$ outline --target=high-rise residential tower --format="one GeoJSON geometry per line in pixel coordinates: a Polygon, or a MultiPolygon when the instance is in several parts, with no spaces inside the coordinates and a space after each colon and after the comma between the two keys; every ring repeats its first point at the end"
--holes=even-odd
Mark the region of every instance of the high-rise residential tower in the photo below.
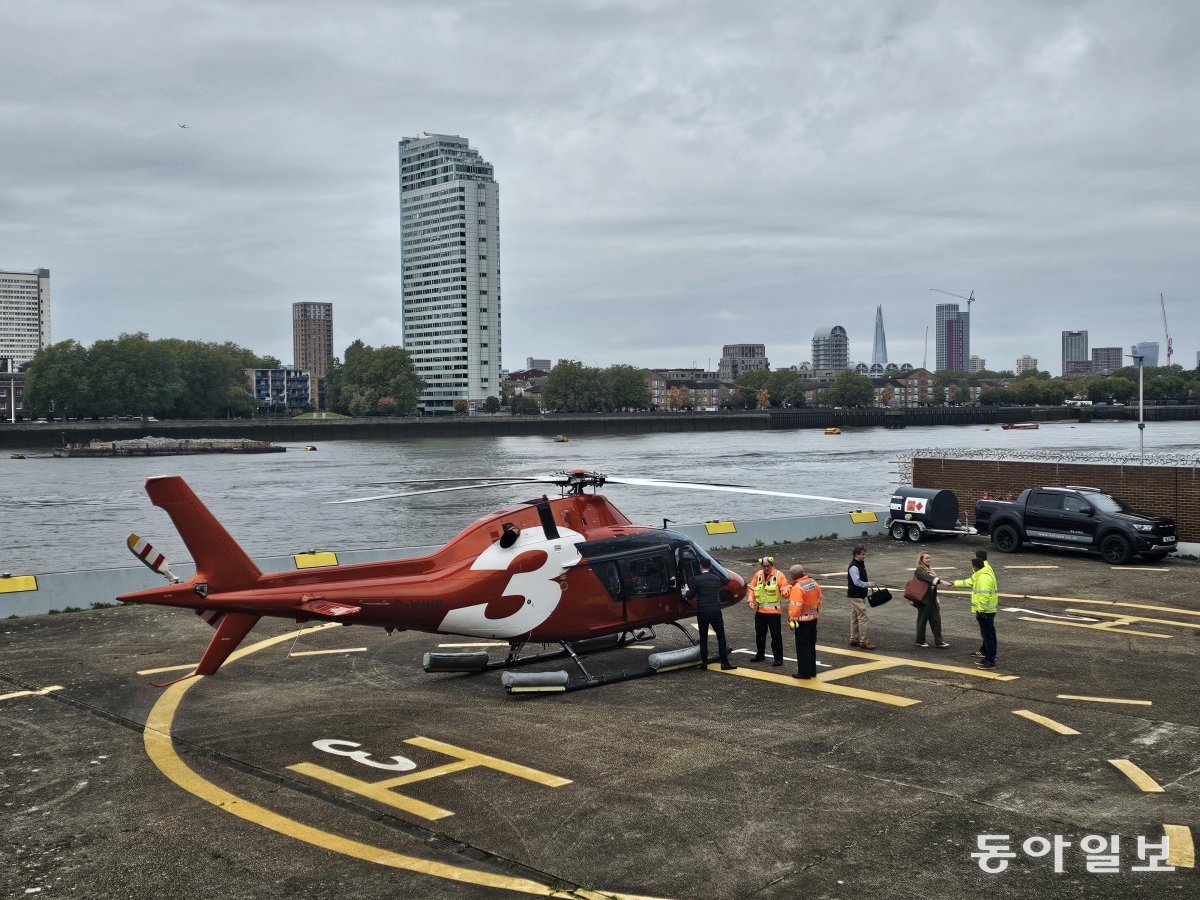
{"type": "Polygon", "coordinates": [[[1016,361],[1015,373],[1019,375],[1027,371],[1038,371],[1038,359],[1025,354],[1016,361]]]}
{"type": "Polygon", "coordinates": [[[954,303],[938,304],[935,309],[936,339],[935,371],[967,371],[970,354],[970,335],[969,312],[960,312],[958,304],[954,303]]]}
{"type": "Polygon", "coordinates": [[[294,366],[298,369],[307,370],[315,376],[325,377],[330,362],[333,357],[333,304],[328,302],[296,302],[292,305],[294,366]]]}
{"type": "Polygon", "coordinates": [[[886,341],[882,313],[881,305],[877,307],[871,365],[880,364],[886,366],[888,360],[887,356],[886,341]]]}
{"type": "Polygon", "coordinates": [[[1091,361],[1093,374],[1109,374],[1124,365],[1122,347],[1100,347],[1091,349],[1091,361]]]}
{"type": "Polygon", "coordinates": [[[831,327],[816,329],[812,339],[812,369],[817,370],[849,369],[848,334],[840,324],[831,327]]]}
{"type": "Polygon", "coordinates": [[[1061,331],[1062,347],[1062,375],[1069,372],[1090,371],[1091,363],[1088,346],[1088,333],[1086,329],[1081,331],[1061,331]]]}
{"type": "Polygon", "coordinates": [[[404,347],[412,357],[417,374],[427,383],[418,404],[427,413],[451,413],[456,399],[477,403],[491,396],[500,397],[501,337],[498,189],[492,166],[462,136],[425,133],[421,137],[405,138],[399,142],[399,154],[404,347]]]}
{"type": "Polygon", "coordinates": [[[16,271],[0,270],[0,358],[13,359],[13,366],[20,366],[30,361],[38,350],[51,344],[50,293],[50,274],[48,269],[37,269],[32,271],[16,271]]]}
{"type": "Polygon", "coordinates": [[[749,371],[770,370],[769,361],[765,354],[765,344],[742,344],[738,345],[724,345],[718,369],[720,380],[729,381],[735,380],[739,374],[749,371]]]}

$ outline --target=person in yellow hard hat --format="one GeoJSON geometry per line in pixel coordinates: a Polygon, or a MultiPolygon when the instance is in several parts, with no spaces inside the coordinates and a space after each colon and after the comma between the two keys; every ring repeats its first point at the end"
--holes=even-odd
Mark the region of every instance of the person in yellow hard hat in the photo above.
{"type": "Polygon", "coordinates": [[[760,567],[748,584],[747,601],[755,613],[756,654],[753,661],[763,661],[765,657],[765,644],[767,632],[771,634],[774,666],[783,666],[783,657],[781,627],[781,607],[790,586],[785,576],[774,568],[774,557],[764,557],[759,560],[760,567]]]}

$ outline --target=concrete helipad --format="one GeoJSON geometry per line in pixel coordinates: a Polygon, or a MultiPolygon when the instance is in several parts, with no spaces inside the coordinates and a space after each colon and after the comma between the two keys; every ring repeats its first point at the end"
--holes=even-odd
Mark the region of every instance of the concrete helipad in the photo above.
{"type": "MultiPolygon", "coordinates": [[[[503,693],[498,675],[426,675],[419,669],[423,652],[469,639],[263,621],[219,675],[157,689],[197,660],[212,631],[190,612],[128,607],[0,622],[0,786],[3,794],[1,896],[102,898],[598,896],[709,897],[1192,897],[1198,891],[1192,837],[1200,837],[1200,709],[1196,696],[1200,564],[1184,560],[1115,569],[1095,558],[1044,552],[991,556],[1001,591],[999,668],[988,673],[971,665],[979,636],[964,595],[941,595],[948,651],[914,647],[915,612],[897,595],[922,548],[946,574],[965,575],[978,538],[916,546],[873,538],[868,559],[871,577],[896,587],[897,599],[872,613],[873,652],[849,647],[844,569],[851,555],[847,541],[770,547],[780,567],[803,561],[827,589],[819,633],[821,675],[815,683],[792,680],[794,649],[785,631],[786,667],[753,662],[752,614],[745,606],[725,613],[740,668],[732,672],[688,669],[568,695],[516,698],[503,693]]],[[[600,672],[642,669],[649,645],[590,658],[600,672]]],[[[761,549],[717,555],[747,575],[761,549]]],[[[682,646],[681,634],[660,628],[655,648],[682,646]]]]}

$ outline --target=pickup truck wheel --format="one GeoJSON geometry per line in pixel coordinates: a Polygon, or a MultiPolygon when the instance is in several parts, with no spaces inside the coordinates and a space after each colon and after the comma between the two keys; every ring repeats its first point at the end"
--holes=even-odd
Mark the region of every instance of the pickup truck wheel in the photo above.
{"type": "Polygon", "coordinates": [[[919,543],[922,539],[922,533],[918,526],[914,525],[909,525],[907,531],[907,538],[910,542],[919,543]]]}
{"type": "Polygon", "coordinates": [[[1018,551],[1021,546],[1021,538],[1017,532],[1012,526],[1005,524],[997,527],[992,534],[992,542],[995,547],[1002,552],[1007,553],[1013,553],[1018,551]]]}
{"type": "Polygon", "coordinates": [[[1110,534],[1103,539],[1100,546],[1101,554],[1106,561],[1114,565],[1123,565],[1129,562],[1133,556],[1133,549],[1128,539],[1118,534],[1110,534]]]}
{"type": "Polygon", "coordinates": [[[891,537],[895,540],[899,541],[903,540],[906,534],[906,526],[901,522],[895,522],[891,525],[889,533],[891,537]]]}

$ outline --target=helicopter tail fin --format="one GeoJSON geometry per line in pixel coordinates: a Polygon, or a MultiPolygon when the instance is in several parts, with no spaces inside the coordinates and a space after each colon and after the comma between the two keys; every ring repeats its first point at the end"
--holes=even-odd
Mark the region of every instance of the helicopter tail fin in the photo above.
{"type": "Polygon", "coordinates": [[[260,578],[261,572],[246,553],[200,500],[180,476],[149,478],[145,486],[152,503],[167,512],[191,555],[196,567],[195,580],[206,583],[209,594],[248,588],[260,578]]]}

